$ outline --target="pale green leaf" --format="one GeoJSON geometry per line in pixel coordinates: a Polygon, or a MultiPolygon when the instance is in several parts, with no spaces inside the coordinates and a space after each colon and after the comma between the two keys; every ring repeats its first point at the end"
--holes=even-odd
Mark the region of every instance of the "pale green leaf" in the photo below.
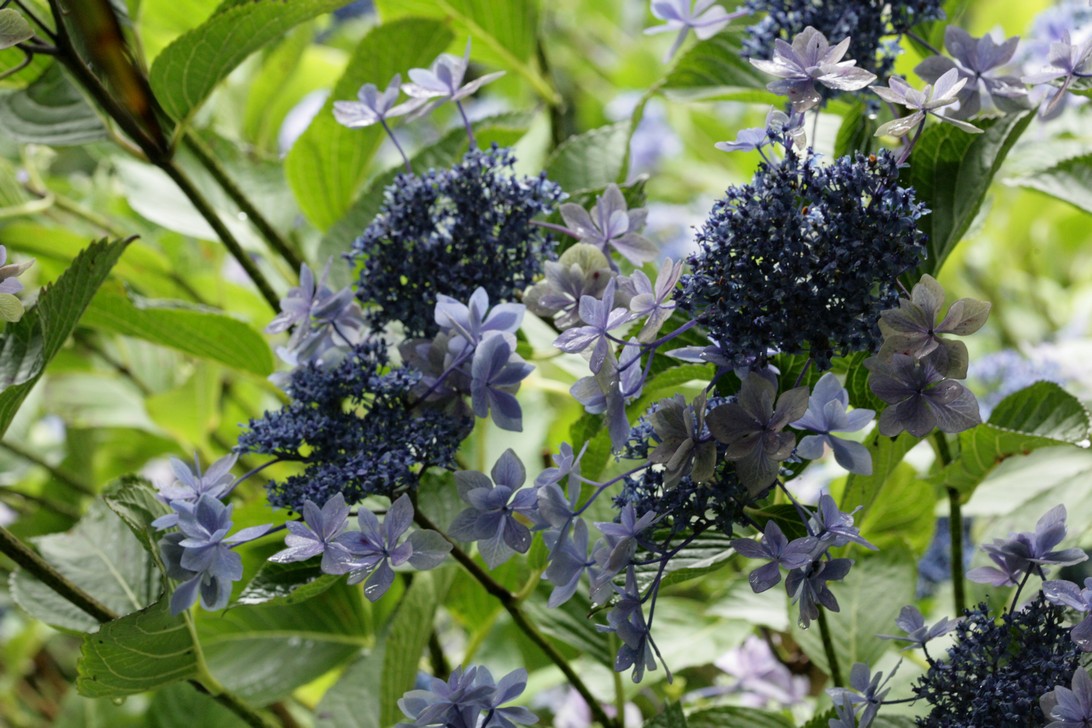
{"type": "Polygon", "coordinates": [[[251,0],[245,3],[224,5],[205,22],[175,40],[160,53],[153,63],[149,78],[154,93],[165,111],[176,121],[185,120],[208,96],[221,81],[248,56],[266,44],[280,37],[297,24],[339,8],[344,0],[297,0],[287,3],[276,0],[251,0]]]}
{"type": "Polygon", "coordinates": [[[442,23],[420,19],[406,19],[376,27],[363,38],[354,50],[346,69],[335,85],[330,96],[305,132],[295,141],[285,161],[285,175],[305,216],[318,228],[326,230],[347,212],[358,189],[366,176],[369,164],[385,137],[385,133],[379,125],[358,129],[345,128],[334,119],[332,109],[336,100],[355,100],[359,88],[367,82],[384,89],[395,73],[401,73],[406,81],[409,68],[427,66],[451,41],[452,35],[442,23]]]}
{"type": "Polygon", "coordinates": [[[918,221],[918,227],[928,235],[928,256],[920,271],[936,275],[951,252],[968,231],[985,198],[991,182],[1012,147],[1034,117],[1033,110],[975,124],[984,130],[982,134],[969,134],[947,124],[936,124],[927,127],[918,142],[903,181],[913,185],[917,198],[932,212],[918,221]]]}
{"type": "Polygon", "coordinates": [[[77,668],[76,686],[81,695],[89,697],[120,697],[143,692],[178,681],[194,677],[199,670],[192,636],[183,615],[171,616],[168,599],[164,598],[148,608],[103,625],[97,633],[85,635],[77,668]]]}
{"type": "Polygon", "coordinates": [[[79,320],[92,298],[127,245],[127,241],[106,242],[102,241],[89,247],[74,260],[72,266],[53,284],[43,289],[36,305],[16,324],[8,327],[0,344],[0,436],[6,431],[19,407],[43,372],[46,365],[60,349],[79,320]]]}
{"type": "Polygon", "coordinates": [[[34,143],[58,146],[77,145],[106,138],[106,130],[99,117],[61,71],[59,65],[55,63],[47,67],[38,78],[25,89],[0,95],[0,128],[13,140],[24,143],[34,143]]]}
{"type": "Polygon", "coordinates": [[[1092,212],[1092,153],[1063,160],[1054,165],[1027,175],[1006,180],[1007,183],[1039,191],[1069,203],[1087,212],[1092,212]]]}
{"type": "Polygon", "coordinates": [[[18,322],[22,317],[25,311],[23,304],[15,295],[7,293],[0,293],[0,321],[11,323],[18,322]]]}
{"type": "Polygon", "coordinates": [[[346,661],[372,642],[365,624],[361,589],[341,582],[304,603],[245,606],[236,606],[222,613],[198,612],[196,620],[199,638],[211,673],[225,687],[249,702],[262,706],[281,698],[346,661]]]}
{"type": "Polygon", "coordinates": [[[954,461],[934,476],[935,483],[959,490],[964,500],[1000,462],[1011,456],[1025,454],[1043,447],[1086,444],[1090,426],[1089,414],[1082,403],[1055,383],[1042,381],[1034,384],[1007,397],[995,408],[987,422],[959,434],[959,454],[954,461]]]}
{"type": "Polygon", "coordinates": [[[537,48],[538,0],[510,0],[500,3],[489,0],[379,0],[376,4],[385,24],[396,17],[415,16],[438,18],[453,24],[456,34],[455,44],[460,55],[467,35],[473,40],[472,60],[493,64],[520,75],[537,94],[550,103],[561,103],[560,97],[540,71],[536,62],[537,48]]]}
{"type": "Polygon", "coordinates": [[[104,286],[96,295],[83,320],[85,324],[95,328],[141,339],[264,377],[273,371],[273,359],[269,345],[262,335],[245,323],[217,311],[175,301],[155,301],[128,294],[119,286],[104,286]]]}
{"type": "Polygon", "coordinates": [[[628,121],[600,127],[567,139],[554,150],[546,164],[546,171],[548,178],[558,184],[569,194],[591,189],[602,188],[611,183],[620,183],[624,181],[628,163],[627,155],[630,125],[628,121]]]}
{"type": "MultiPolygon", "coordinates": [[[[40,553],[54,568],[115,613],[124,615],[142,609],[157,599],[162,592],[163,579],[155,563],[141,543],[104,503],[96,500],[82,519],[68,532],[41,536],[33,541],[40,553]]],[[[11,580],[12,593],[18,603],[37,619],[57,627],[82,631],[91,630],[98,624],[97,620],[72,605],[25,571],[16,571],[11,580]]]]}
{"type": "Polygon", "coordinates": [[[0,9],[0,50],[7,49],[32,38],[34,34],[33,29],[19,11],[12,8],[0,9]]]}
{"type": "MultiPolygon", "coordinates": [[[[882,551],[901,546],[908,548],[915,554],[923,554],[931,541],[935,527],[936,490],[931,483],[918,477],[916,471],[908,464],[901,462],[884,479],[882,497],[874,498],[866,513],[855,515],[856,525],[864,537],[882,551]]],[[[854,508],[844,502],[842,507],[848,511],[854,508]]]]}
{"type": "Polygon", "coordinates": [[[868,448],[872,459],[872,473],[868,475],[850,474],[841,499],[841,508],[848,512],[860,506],[866,516],[883,489],[887,480],[909,450],[917,444],[920,440],[905,432],[894,438],[884,437],[876,431],[865,444],[868,448]]]}

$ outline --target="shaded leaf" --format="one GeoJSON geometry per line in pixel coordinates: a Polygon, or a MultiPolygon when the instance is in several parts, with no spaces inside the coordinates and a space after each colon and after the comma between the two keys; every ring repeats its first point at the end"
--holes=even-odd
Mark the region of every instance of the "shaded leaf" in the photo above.
{"type": "Polygon", "coordinates": [[[199,670],[192,634],[186,624],[184,615],[174,616],[170,614],[168,599],[162,599],[146,609],[104,624],[97,633],[85,635],[77,668],[76,687],[80,694],[89,697],[119,697],[139,693],[195,676],[199,670]]]}
{"type": "Polygon", "coordinates": [[[336,584],[341,577],[323,573],[317,560],[285,563],[266,562],[235,600],[236,605],[288,605],[300,603],[319,595],[336,584]]]}
{"type": "Polygon", "coordinates": [[[8,327],[0,344],[0,436],[6,431],[19,407],[43,372],[46,365],[61,348],[129,241],[101,241],[90,246],[77,257],[70,268],[54,283],[43,289],[36,305],[16,324],[8,327]]]}
{"type": "MultiPolygon", "coordinates": [[[[158,599],[163,590],[163,578],[154,560],[121,520],[102,501],[95,501],[82,519],[68,532],[43,536],[32,540],[42,556],[59,572],[115,613],[123,615],[142,609],[158,599]]],[[[12,595],[20,606],[37,619],[54,626],[79,631],[93,630],[99,622],[73,605],[27,572],[21,570],[14,573],[11,580],[12,595]]]]}
{"type": "Polygon", "coordinates": [[[905,432],[894,438],[885,437],[876,430],[865,443],[872,458],[872,471],[871,475],[850,474],[843,492],[840,506],[846,513],[860,506],[866,516],[883,490],[888,479],[906,455],[920,440],[905,432]]]}
{"type": "MultiPolygon", "coordinates": [[[[687,581],[707,575],[724,567],[735,553],[731,546],[732,537],[728,535],[706,531],[685,547],[679,551],[670,559],[660,583],[662,587],[687,581]]],[[[643,590],[653,581],[659,570],[659,561],[649,564],[643,564],[636,567],[638,586],[643,590]]]]}
{"type": "Polygon", "coordinates": [[[722,728],[729,725],[735,728],[794,728],[794,722],[780,714],[751,708],[733,707],[726,706],[700,710],[690,713],[687,717],[687,728],[722,728]]]}
{"type": "Polygon", "coordinates": [[[123,522],[149,553],[158,553],[159,530],[151,526],[153,520],[170,512],[170,508],[157,497],[157,490],[147,479],[137,476],[124,476],[106,489],[102,494],[104,502],[123,522]]]}
{"type": "Polygon", "coordinates": [[[106,130],[97,114],[64,75],[57,63],[49,65],[26,89],[0,95],[0,126],[11,139],[23,143],[36,143],[57,146],[77,145],[106,138],[106,130]]]}
{"type": "Polygon", "coordinates": [[[670,703],[662,713],[644,724],[645,728],[687,728],[688,724],[687,720],[679,703],[670,703]]]}
{"type": "MultiPolygon", "coordinates": [[[[334,285],[348,285],[351,277],[349,265],[342,261],[341,256],[350,251],[353,242],[372,221],[379,212],[383,203],[385,190],[404,169],[398,166],[377,175],[369,180],[343,216],[325,233],[319,245],[317,260],[334,259],[334,264],[331,269],[331,280],[334,285]]],[[[412,157],[411,166],[419,173],[431,169],[449,167],[462,158],[469,147],[469,141],[462,127],[449,132],[437,142],[423,149],[412,157]]],[[[475,135],[481,145],[486,146],[496,142],[499,146],[511,146],[526,133],[531,117],[527,113],[515,112],[477,121],[475,135]]]]}
{"type": "Polygon", "coordinates": [[[545,165],[547,176],[570,194],[586,190],[604,188],[607,184],[624,182],[628,164],[628,142],[630,131],[630,123],[626,121],[597,128],[568,138],[553,151],[545,165]]]}
{"type": "Polygon", "coordinates": [[[220,82],[249,55],[271,41],[276,40],[295,25],[337,8],[345,3],[341,0],[297,0],[287,3],[276,0],[249,0],[244,3],[225,3],[205,22],[176,39],[157,56],[152,66],[149,79],[156,97],[169,116],[178,121],[186,119],[207,97],[220,82]]]}
{"type": "Polygon", "coordinates": [[[208,667],[216,679],[228,689],[253,704],[264,705],[279,699],[351,658],[371,642],[366,625],[361,590],[340,582],[304,603],[279,603],[234,607],[222,613],[197,612],[197,630],[208,667]]]}
{"type": "Polygon", "coordinates": [[[100,329],[145,340],[264,377],[273,371],[273,357],[269,346],[262,335],[247,324],[218,311],[175,301],[154,301],[127,294],[120,286],[105,286],[98,292],[84,318],[84,324],[100,329]]]}
{"type": "Polygon", "coordinates": [[[1089,415],[1082,403],[1055,383],[1043,381],[1036,383],[1005,398],[993,411],[988,421],[958,435],[959,457],[933,477],[937,484],[957,489],[965,500],[994,468],[1006,458],[1046,447],[1065,445],[1087,445],[1090,424],[1089,415]]]}

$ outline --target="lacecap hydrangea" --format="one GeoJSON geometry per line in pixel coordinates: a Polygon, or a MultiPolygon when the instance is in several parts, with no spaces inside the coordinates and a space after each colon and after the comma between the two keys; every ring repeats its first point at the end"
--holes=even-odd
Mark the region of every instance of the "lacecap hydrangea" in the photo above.
{"type": "Polygon", "coordinates": [[[430,337],[438,331],[433,315],[438,293],[465,301],[481,286],[493,302],[512,300],[541,275],[545,261],[553,258],[555,242],[532,218],[551,212],[564,195],[559,187],[542,175],[536,178],[520,177],[511,172],[515,160],[511,150],[494,147],[488,150],[472,148],[459,163],[448,169],[432,170],[419,175],[402,174],[387,188],[380,212],[354,243],[352,257],[361,267],[356,295],[365,307],[365,321],[377,332],[390,322],[399,321],[408,337],[430,337]]]}
{"type": "Polygon", "coordinates": [[[823,165],[814,153],[801,154],[789,148],[780,164],[761,163],[751,184],[729,188],[697,235],[698,250],[688,259],[692,273],[684,277],[678,301],[703,326],[729,362],[761,365],[771,349],[786,353],[807,353],[824,369],[833,355],[875,349],[881,339],[877,324],[880,312],[897,304],[896,278],[920,262],[924,255],[924,236],[915,223],[927,211],[911,190],[897,186],[897,162],[892,154],[845,156],[823,165]]]}

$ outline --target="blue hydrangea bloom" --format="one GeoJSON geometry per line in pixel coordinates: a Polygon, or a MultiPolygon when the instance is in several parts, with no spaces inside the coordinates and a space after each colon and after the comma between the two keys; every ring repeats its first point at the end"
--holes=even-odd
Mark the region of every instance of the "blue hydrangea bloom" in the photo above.
{"type": "Polygon", "coordinates": [[[310,499],[305,502],[303,508],[303,523],[296,521],[290,521],[285,524],[288,534],[285,539],[287,548],[271,556],[269,560],[274,562],[283,563],[302,561],[321,554],[323,558],[322,567],[325,572],[334,573],[337,568],[334,552],[330,548],[348,525],[348,518],[350,510],[341,493],[337,493],[324,504],[321,509],[310,499]]]}
{"type": "Polygon", "coordinates": [[[526,478],[525,468],[514,452],[509,448],[500,457],[491,470],[491,479],[478,471],[458,471],[455,476],[461,498],[471,506],[456,517],[447,531],[456,540],[477,541],[483,558],[491,568],[495,568],[516,552],[525,554],[531,545],[531,534],[528,527],[515,518],[516,513],[530,517],[537,506],[537,492],[533,489],[520,489],[526,478]]]}
{"type": "Polygon", "coordinates": [[[749,28],[744,38],[744,55],[756,58],[769,58],[773,50],[775,39],[789,41],[811,25],[828,38],[836,39],[851,38],[849,54],[864,67],[883,77],[889,73],[900,50],[896,39],[918,23],[943,17],[942,0],[909,0],[905,2],[889,3],[884,0],[747,0],[745,7],[765,17],[749,28]]]}
{"type": "Polygon", "coordinates": [[[1018,585],[1026,573],[1033,571],[1042,574],[1042,566],[1066,566],[1086,561],[1089,557],[1081,548],[1074,548],[1059,550],[1055,548],[1064,540],[1067,530],[1065,522],[1067,513],[1064,505],[1058,505],[1039,518],[1034,532],[1013,533],[1006,539],[999,539],[982,547],[996,565],[976,568],[967,573],[967,578],[972,581],[1000,586],[1018,585]]]}
{"type": "Polygon", "coordinates": [[[1071,684],[1072,690],[1060,685],[1040,699],[1040,708],[1044,716],[1052,720],[1044,728],[1086,728],[1092,724],[1092,679],[1084,667],[1078,667],[1074,672],[1071,684]]]}
{"type": "Polygon", "coordinates": [[[206,494],[200,497],[195,504],[179,501],[172,504],[179,516],[177,524],[179,531],[168,534],[159,541],[160,551],[169,577],[181,582],[172,594],[170,604],[171,612],[176,615],[186,610],[200,597],[202,606],[210,611],[225,608],[230,597],[232,583],[241,579],[243,574],[242,559],[231,547],[258,538],[270,529],[270,524],[244,528],[232,536],[226,536],[233,526],[231,516],[233,506],[225,504],[213,496],[206,494]]]}
{"type": "Polygon", "coordinates": [[[932,660],[929,670],[913,685],[914,696],[930,706],[928,714],[917,719],[918,725],[933,728],[962,728],[968,726],[1043,726],[1044,718],[1039,705],[1039,698],[1056,687],[1069,682],[1079,662],[1080,649],[1070,641],[1064,608],[1050,604],[1041,592],[1019,611],[1004,614],[998,622],[984,603],[968,611],[955,630],[956,638],[944,661],[932,660]]]}
{"type": "Polygon", "coordinates": [[[490,150],[471,149],[460,163],[449,169],[434,170],[418,175],[399,175],[386,192],[380,212],[353,245],[352,257],[361,267],[357,296],[364,305],[366,322],[377,332],[391,321],[400,322],[409,337],[430,337],[438,331],[433,311],[440,293],[464,302],[481,286],[493,301],[512,300],[541,274],[544,261],[553,257],[554,242],[531,219],[551,212],[563,195],[559,187],[543,177],[532,179],[515,176],[511,171],[515,160],[510,150],[494,148],[490,150]]]}
{"type": "Polygon", "coordinates": [[[418,402],[413,393],[422,379],[419,371],[406,367],[390,369],[385,345],[381,341],[367,340],[355,345],[343,360],[332,366],[303,365],[292,372],[285,390],[292,399],[286,406],[251,422],[239,441],[238,450],[266,454],[305,465],[303,472],[268,486],[270,504],[300,510],[307,500],[325,504],[335,493],[343,493],[347,502],[355,502],[370,494],[390,496],[402,489],[416,487],[422,464],[453,468],[457,447],[469,430],[470,420],[463,412],[414,405],[418,402]]]}
{"type": "MultiPolygon", "coordinates": [[[[1047,599],[1054,604],[1066,606],[1083,614],[1092,613],[1092,578],[1085,578],[1083,589],[1071,582],[1062,580],[1051,580],[1043,583],[1042,588],[1047,599]]],[[[1092,652],[1092,614],[1083,618],[1081,622],[1074,626],[1071,632],[1072,641],[1081,648],[1082,652],[1092,652]]]]}
{"type": "Polygon", "coordinates": [[[349,573],[348,584],[355,584],[367,580],[364,590],[365,595],[372,603],[386,593],[395,578],[393,568],[408,562],[415,568],[422,570],[434,568],[443,562],[452,545],[434,531],[416,531],[406,539],[402,538],[413,521],[414,511],[408,495],[402,495],[391,504],[382,524],[370,510],[361,507],[358,512],[359,531],[339,533],[327,547],[329,555],[327,572],[338,574],[349,573]]]}
{"type": "Polygon", "coordinates": [[[832,432],[851,432],[863,429],[875,416],[874,410],[859,408],[848,414],[849,397],[847,390],[841,385],[833,373],[828,372],[817,382],[809,399],[807,412],[802,418],[791,423],[792,427],[817,433],[801,438],[796,447],[796,454],[801,458],[812,460],[822,457],[826,445],[832,448],[837,463],[850,472],[865,475],[872,474],[872,461],[870,452],[863,444],[833,436],[832,432]]]}
{"type": "Polygon", "coordinates": [[[395,728],[421,728],[435,726],[446,728],[514,728],[518,725],[532,725],[539,719],[525,707],[500,707],[519,696],[526,687],[527,674],[525,669],[518,669],[495,682],[489,670],[483,666],[472,666],[464,670],[461,666],[455,669],[446,681],[434,677],[430,679],[428,689],[408,691],[398,702],[399,709],[414,722],[399,722],[395,728]]]}
{"type": "Polygon", "coordinates": [[[688,259],[692,273],[684,277],[678,303],[704,326],[720,353],[735,365],[762,366],[770,349],[788,353],[808,353],[824,369],[833,355],[875,349],[881,340],[877,324],[880,312],[898,303],[895,281],[900,274],[916,265],[924,254],[924,237],[915,224],[925,211],[911,190],[898,187],[896,161],[887,151],[874,156],[842,157],[822,166],[814,154],[800,155],[790,148],[780,166],[760,165],[751,184],[728,188],[725,198],[717,202],[697,237],[698,251],[688,259]]]}
{"type": "MultiPolygon", "coordinates": [[[[195,504],[203,494],[218,499],[224,498],[235,484],[235,480],[230,471],[235,465],[238,455],[233,453],[222,457],[211,465],[202,473],[200,465],[195,456],[194,468],[192,471],[187,464],[178,458],[171,457],[169,463],[176,480],[169,484],[159,488],[158,497],[169,506],[176,502],[195,504]]],[[[179,513],[175,511],[155,519],[151,525],[156,528],[163,529],[178,525],[179,513]]]]}
{"type": "Polygon", "coordinates": [[[750,572],[748,580],[755,594],[770,589],[781,581],[780,568],[795,569],[805,567],[811,563],[817,542],[813,537],[798,538],[790,542],[774,520],[770,519],[765,526],[762,539],[757,542],[751,539],[736,539],[732,541],[732,547],[745,558],[769,560],[769,563],[750,572]]]}

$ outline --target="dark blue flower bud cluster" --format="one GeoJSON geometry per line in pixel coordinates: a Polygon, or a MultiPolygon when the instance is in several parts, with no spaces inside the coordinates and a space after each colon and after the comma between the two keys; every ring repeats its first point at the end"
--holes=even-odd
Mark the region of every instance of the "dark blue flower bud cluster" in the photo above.
{"type": "Polygon", "coordinates": [[[416,408],[413,393],[422,375],[411,367],[389,369],[385,342],[369,339],[354,346],[337,365],[323,366],[311,363],[292,371],[286,390],[292,401],[283,408],[250,421],[248,430],[239,438],[238,450],[276,456],[280,460],[303,463],[305,471],[268,485],[269,502],[275,507],[290,507],[298,511],[308,499],[321,504],[338,492],[350,503],[372,494],[390,496],[401,490],[414,487],[423,466],[453,467],[456,450],[473,421],[465,415],[427,408],[416,408]]]}
{"type": "Polygon", "coordinates": [[[886,151],[874,156],[842,157],[822,166],[813,152],[802,156],[789,148],[780,165],[761,164],[751,184],[729,188],[697,235],[699,250],[688,259],[692,273],[683,277],[683,287],[677,301],[703,325],[722,354],[739,364],[752,361],[761,367],[770,349],[788,353],[809,353],[819,366],[827,367],[833,355],[877,348],[881,337],[876,323],[882,310],[897,304],[896,277],[922,260],[924,236],[915,223],[926,211],[911,190],[897,186],[897,160],[886,151]]]}
{"type": "Polygon", "coordinates": [[[883,0],[747,0],[745,6],[753,12],[766,15],[762,20],[749,28],[744,40],[743,56],[769,59],[776,39],[789,41],[810,26],[832,39],[852,38],[848,54],[859,61],[860,65],[881,76],[889,74],[899,51],[898,37],[919,23],[944,17],[940,0],[910,0],[906,2],[888,3],[883,0]]]}
{"type": "Polygon", "coordinates": [[[1065,609],[1051,604],[1041,592],[1020,611],[1007,613],[997,622],[984,603],[967,611],[955,631],[957,641],[949,648],[947,661],[930,661],[930,669],[913,686],[914,695],[932,706],[929,715],[917,719],[917,725],[933,728],[984,726],[1038,727],[1045,723],[1038,699],[1059,685],[1068,685],[1078,664],[1080,650],[1070,639],[1070,627],[1064,622],[1065,609]]]}
{"type": "Polygon", "coordinates": [[[510,150],[494,147],[489,150],[471,149],[461,162],[449,169],[432,170],[420,175],[399,175],[387,189],[380,213],[354,243],[352,257],[361,267],[357,296],[365,306],[365,320],[377,332],[390,322],[400,321],[408,337],[431,336],[438,330],[432,312],[440,293],[464,301],[481,286],[493,302],[511,300],[542,274],[544,261],[553,258],[554,242],[531,218],[551,212],[563,196],[561,189],[542,175],[537,178],[518,177],[511,172],[515,159],[510,150]]]}

